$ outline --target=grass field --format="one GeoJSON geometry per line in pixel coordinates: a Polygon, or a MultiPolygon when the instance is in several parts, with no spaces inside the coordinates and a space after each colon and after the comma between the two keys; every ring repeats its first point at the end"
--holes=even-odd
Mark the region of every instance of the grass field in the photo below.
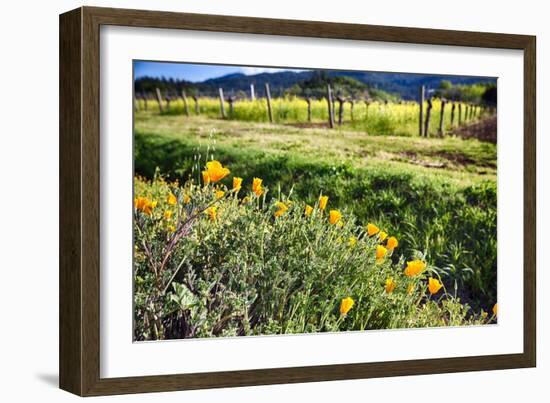
{"type": "MultiPolygon", "coordinates": [[[[356,100],[352,109],[350,102],[344,102],[342,117],[347,130],[357,131],[380,135],[405,136],[417,136],[419,131],[418,122],[419,108],[418,103],[407,101],[400,103],[386,103],[379,101],[370,101],[367,105],[364,101],[356,100]]],[[[272,100],[272,106],[274,123],[283,124],[316,125],[324,125],[328,120],[328,110],[326,100],[311,100],[311,122],[308,122],[308,109],[306,100],[299,98],[276,98],[272,100]]],[[[239,100],[234,102],[233,114],[229,111],[229,104],[225,102],[226,115],[228,119],[243,122],[268,122],[267,102],[264,98],[253,100],[239,100]]],[[[467,104],[455,102],[454,118],[451,109],[453,104],[447,103],[445,107],[443,129],[449,131],[458,124],[460,103],[461,121],[466,120],[467,104]]],[[[199,98],[199,115],[208,118],[220,118],[220,102],[218,98],[205,98],[199,98]]],[[[441,100],[434,99],[431,114],[429,133],[434,136],[438,134],[439,124],[441,113],[441,100]]],[[[184,101],[179,98],[170,102],[170,108],[165,103],[163,114],[176,116],[184,114],[184,101]]],[[[194,101],[189,97],[187,110],[190,116],[197,116],[194,101]]],[[[149,110],[158,112],[158,102],[149,100],[148,105],[149,110]]],[[[481,112],[479,108],[472,115],[468,120],[472,121],[480,117],[481,112]]],[[[335,105],[335,120],[338,121],[339,105],[336,100],[335,105]]],[[[136,105],[141,111],[145,106],[144,100],[139,100],[136,105]]],[[[427,101],[424,105],[424,111],[427,111],[427,101]]]]}
{"type": "MultiPolygon", "coordinates": [[[[393,135],[359,130],[360,126],[348,122],[334,130],[296,127],[289,118],[283,124],[217,119],[214,113],[186,117],[175,111],[161,115],[150,107],[148,111],[136,112],[134,141],[136,174],[152,179],[157,171],[171,180],[177,179],[182,183],[189,178],[200,179],[200,172],[196,170],[197,163],[213,157],[238,172],[248,187],[253,177],[262,178],[269,186],[268,197],[274,200],[289,194],[302,202],[314,204],[321,193],[329,196],[331,206],[356,217],[359,226],[374,221],[385,231],[399,238],[399,251],[391,259],[419,257],[428,261],[442,277],[447,289],[474,307],[488,310],[496,301],[496,145],[472,139],[466,140],[452,137],[436,138],[420,138],[411,134],[418,131],[417,123],[401,125],[410,128],[393,135]]],[[[394,113],[392,124],[385,127],[401,126],[394,113]]]]}

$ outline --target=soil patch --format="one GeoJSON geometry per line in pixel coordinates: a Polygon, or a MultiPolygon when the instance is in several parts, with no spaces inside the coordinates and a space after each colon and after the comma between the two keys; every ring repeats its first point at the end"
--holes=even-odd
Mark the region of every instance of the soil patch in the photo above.
{"type": "Polygon", "coordinates": [[[328,123],[324,122],[309,122],[303,123],[298,122],[294,123],[286,123],[285,126],[289,126],[299,128],[329,128],[328,123]]]}
{"type": "Polygon", "coordinates": [[[496,115],[478,122],[466,125],[459,128],[456,128],[451,131],[450,134],[465,138],[475,138],[481,141],[490,142],[496,145],[497,141],[497,119],[496,115]]]}

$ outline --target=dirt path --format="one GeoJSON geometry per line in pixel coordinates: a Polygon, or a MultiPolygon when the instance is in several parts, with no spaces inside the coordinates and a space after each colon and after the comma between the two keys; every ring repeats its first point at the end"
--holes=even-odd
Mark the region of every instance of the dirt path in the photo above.
{"type": "Polygon", "coordinates": [[[492,116],[481,121],[469,125],[454,129],[450,134],[465,138],[476,138],[481,141],[492,142],[490,143],[497,144],[497,116],[492,116]]]}

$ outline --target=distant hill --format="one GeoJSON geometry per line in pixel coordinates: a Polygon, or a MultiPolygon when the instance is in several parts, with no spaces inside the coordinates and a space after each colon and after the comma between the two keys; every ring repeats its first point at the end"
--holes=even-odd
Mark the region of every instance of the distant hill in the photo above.
{"type": "MultiPolygon", "coordinates": [[[[203,95],[216,95],[220,86],[227,95],[237,95],[250,92],[250,84],[254,84],[256,93],[260,96],[264,95],[264,85],[269,82],[271,92],[273,96],[279,96],[286,93],[298,84],[312,79],[319,71],[282,71],[273,73],[261,73],[253,75],[247,75],[240,73],[236,73],[195,83],[183,80],[176,80],[168,78],[161,78],[143,77],[136,79],[135,86],[136,92],[151,92],[157,87],[166,92],[180,93],[183,88],[191,94],[198,92],[203,95]]],[[[448,81],[455,85],[459,84],[466,85],[480,83],[497,83],[494,78],[456,76],[442,75],[432,75],[401,73],[389,73],[327,70],[324,74],[329,77],[347,77],[362,84],[373,92],[379,91],[391,94],[406,100],[413,100],[417,98],[419,86],[424,85],[430,88],[435,89],[439,87],[441,81],[448,81]]]]}
{"type": "Polygon", "coordinates": [[[207,80],[199,84],[201,87],[216,90],[221,87],[228,91],[249,91],[251,83],[255,85],[255,90],[260,94],[264,95],[264,85],[269,82],[270,92],[274,95],[281,95],[287,89],[310,76],[312,72],[302,72],[284,71],[275,73],[261,73],[253,75],[247,75],[240,73],[232,74],[212,79],[207,80]]]}
{"type": "Polygon", "coordinates": [[[352,71],[350,72],[335,72],[331,74],[340,74],[352,77],[364,83],[368,83],[375,88],[381,89],[386,92],[399,94],[403,99],[412,100],[417,99],[419,86],[423,85],[430,89],[437,89],[442,81],[448,81],[455,85],[459,84],[466,85],[481,83],[496,83],[496,79],[481,77],[473,77],[442,75],[438,76],[432,75],[401,73],[388,73],[360,72],[352,71]]]}

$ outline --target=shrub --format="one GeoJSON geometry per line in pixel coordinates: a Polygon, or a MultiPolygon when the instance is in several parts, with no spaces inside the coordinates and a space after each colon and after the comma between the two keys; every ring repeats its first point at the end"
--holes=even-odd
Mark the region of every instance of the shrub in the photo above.
{"type": "Polygon", "coordinates": [[[293,198],[293,193],[270,192],[260,181],[231,182],[226,169],[219,164],[210,163],[207,169],[181,186],[176,182],[168,182],[157,174],[151,181],[135,177],[134,231],[135,340],[274,334],[483,324],[496,319],[483,312],[476,313],[444,288],[437,273],[422,255],[399,256],[397,242],[374,225],[359,225],[351,212],[332,208],[331,199],[313,198],[304,202],[293,198]]]}

